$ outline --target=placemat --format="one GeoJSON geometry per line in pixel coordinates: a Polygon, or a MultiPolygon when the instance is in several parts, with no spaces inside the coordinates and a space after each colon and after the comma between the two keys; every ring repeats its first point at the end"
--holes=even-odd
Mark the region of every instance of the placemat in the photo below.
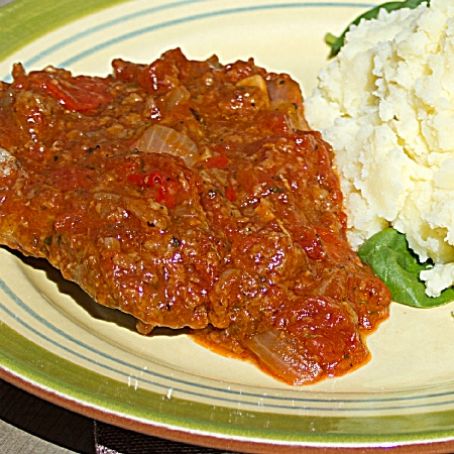
{"type": "Polygon", "coordinates": [[[94,422],[95,442],[95,448],[96,454],[143,454],[147,453],[158,454],[171,454],[175,453],[182,454],[234,454],[230,451],[223,451],[215,449],[199,447],[144,435],[119,428],[100,422],[94,422]]]}

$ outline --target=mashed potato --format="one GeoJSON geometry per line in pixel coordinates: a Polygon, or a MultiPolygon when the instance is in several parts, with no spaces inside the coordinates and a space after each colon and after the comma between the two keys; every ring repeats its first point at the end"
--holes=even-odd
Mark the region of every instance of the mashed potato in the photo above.
{"type": "Polygon", "coordinates": [[[336,163],[341,179],[349,221],[349,238],[353,247],[357,247],[373,234],[390,225],[406,235],[410,246],[417,254],[422,263],[432,258],[436,266],[420,274],[426,284],[426,293],[433,297],[454,284],[454,2],[450,0],[432,0],[430,8],[424,3],[416,9],[402,9],[389,13],[382,11],[377,20],[363,21],[348,33],[346,43],[337,57],[319,75],[318,86],[306,102],[306,114],[311,127],[320,130],[336,151],[336,163]]]}

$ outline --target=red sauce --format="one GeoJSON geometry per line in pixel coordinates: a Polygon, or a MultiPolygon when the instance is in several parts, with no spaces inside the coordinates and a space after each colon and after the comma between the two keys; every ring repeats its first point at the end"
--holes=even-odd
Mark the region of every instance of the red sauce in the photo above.
{"type": "Polygon", "coordinates": [[[346,221],[338,179],[332,167],[333,152],[318,133],[307,129],[299,87],[288,75],[268,73],[251,60],[222,66],[214,56],[206,61],[190,61],[178,50],[172,50],[148,66],[113,60],[114,74],[105,78],[72,75],[69,71],[52,68],[27,74],[19,64],[13,69],[14,83],[0,83],[0,146],[3,150],[0,165],[0,242],[29,255],[46,258],[67,277],[81,285],[98,303],[130,313],[137,319],[139,332],[148,333],[156,326],[191,327],[197,339],[215,350],[253,359],[260,367],[289,384],[309,383],[352,370],[369,359],[363,336],[388,316],[389,291],[357,257],[346,242],[346,221]]]}

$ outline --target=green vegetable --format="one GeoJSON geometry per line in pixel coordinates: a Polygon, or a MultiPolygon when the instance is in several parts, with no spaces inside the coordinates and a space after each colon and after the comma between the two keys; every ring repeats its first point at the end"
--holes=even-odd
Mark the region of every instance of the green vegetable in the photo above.
{"type": "Polygon", "coordinates": [[[429,265],[419,263],[416,257],[409,248],[405,236],[391,228],[387,228],[368,239],[360,248],[358,252],[361,259],[370,266],[389,288],[394,301],[408,306],[425,308],[438,306],[454,300],[454,287],[444,290],[439,297],[434,298],[426,295],[424,283],[418,278],[421,271],[427,269],[429,265]]]}
{"type": "Polygon", "coordinates": [[[403,8],[408,8],[413,9],[425,2],[426,3],[430,4],[430,0],[407,0],[403,1],[392,1],[377,6],[367,11],[355,19],[343,32],[338,38],[330,33],[326,34],[325,39],[326,44],[331,47],[329,58],[336,56],[344,44],[345,37],[352,25],[358,25],[361,20],[368,20],[377,18],[380,11],[383,9],[389,12],[403,8]]]}

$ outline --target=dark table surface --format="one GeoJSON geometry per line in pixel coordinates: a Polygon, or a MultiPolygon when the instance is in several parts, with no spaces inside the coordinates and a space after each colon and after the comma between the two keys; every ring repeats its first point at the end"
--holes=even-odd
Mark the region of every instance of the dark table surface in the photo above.
{"type": "Polygon", "coordinates": [[[0,380],[0,453],[5,454],[46,454],[77,453],[89,454],[100,453],[107,454],[126,453],[151,453],[170,454],[174,453],[193,454],[227,454],[227,451],[198,447],[138,434],[102,423],[93,420],[56,406],[19,389],[4,381],[0,380]]]}
{"type": "Polygon", "coordinates": [[[50,404],[19,389],[1,380],[0,385],[0,453],[55,453],[70,452],[95,453],[93,421],[89,419],[50,404]]]}

